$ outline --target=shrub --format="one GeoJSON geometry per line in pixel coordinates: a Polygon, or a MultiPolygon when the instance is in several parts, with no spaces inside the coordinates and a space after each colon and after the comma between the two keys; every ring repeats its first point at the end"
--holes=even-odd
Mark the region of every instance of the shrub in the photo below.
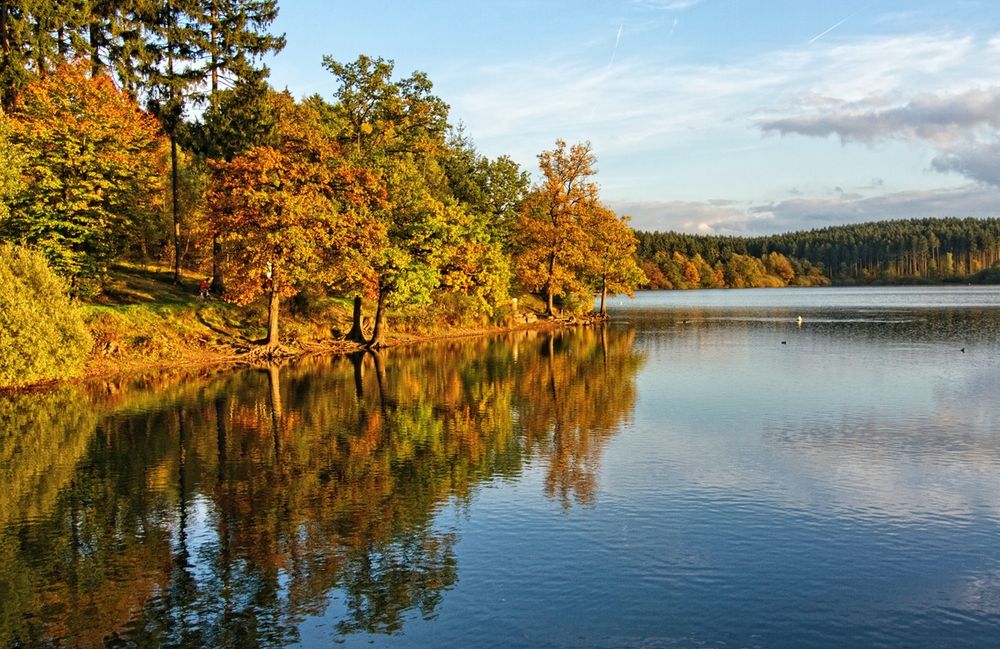
{"type": "Polygon", "coordinates": [[[0,244],[0,386],[16,386],[78,375],[81,371],[92,342],[79,310],[70,301],[65,283],[51,271],[40,253],[16,246],[0,244]]]}

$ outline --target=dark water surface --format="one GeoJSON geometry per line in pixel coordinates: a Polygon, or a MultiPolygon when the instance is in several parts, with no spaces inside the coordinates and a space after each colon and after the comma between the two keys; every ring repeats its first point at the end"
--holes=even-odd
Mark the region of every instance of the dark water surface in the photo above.
{"type": "Polygon", "coordinates": [[[1000,638],[1000,288],[953,287],[655,292],[613,305],[610,327],[448,342],[349,357],[307,360],[273,370],[176,372],[0,398],[0,647],[329,647],[996,647],[1000,638]]]}

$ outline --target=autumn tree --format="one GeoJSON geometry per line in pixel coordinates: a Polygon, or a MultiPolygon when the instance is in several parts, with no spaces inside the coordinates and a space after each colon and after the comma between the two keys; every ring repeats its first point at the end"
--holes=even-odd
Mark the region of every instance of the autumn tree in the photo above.
{"type": "MultiPolygon", "coordinates": [[[[285,36],[271,34],[266,29],[278,18],[277,0],[202,0],[202,24],[207,33],[205,49],[208,77],[210,82],[209,107],[217,119],[205,119],[200,132],[201,144],[211,150],[223,150],[225,159],[231,159],[232,155],[245,149],[255,140],[254,136],[268,120],[254,113],[261,109],[261,91],[267,72],[260,64],[260,60],[265,54],[281,52],[285,44],[285,36]],[[233,92],[225,93],[222,83],[233,88],[233,92]]],[[[212,232],[212,291],[220,296],[224,290],[220,233],[212,232]]]]}
{"type": "Polygon", "coordinates": [[[279,322],[280,298],[295,295],[305,283],[332,281],[337,275],[337,258],[366,253],[368,240],[378,234],[358,227],[370,205],[380,200],[380,188],[371,174],[347,164],[340,147],[326,136],[315,111],[294,102],[288,94],[271,94],[278,125],[272,143],[254,147],[228,161],[214,161],[212,182],[208,196],[209,213],[218,231],[227,233],[223,240],[241,251],[234,259],[234,271],[229,293],[237,303],[247,303],[264,293],[268,302],[268,326],[265,344],[271,351],[279,346],[279,322]]]}
{"type": "Polygon", "coordinates": [[[433,289],[441,282],[438,268],[449,211],[427,181],[428,168],[433,173],[434,159],[442,152],[447,121],[447,105],[432,93],[432,84],[425,74],[418,72],[399,80],[393,80],[393,61],[361,55],[355,62],[341,63],[324,56],[324,66],[337,78],[338,86],[330,117],[338,140],[350,155],[353,163],[372,170],[384,181],[388,199],[383,207],[370,213],[369,221],[359,226],[359,233],[373,243],[373,254],[357,258],[358,265],[345,274],[344,288],[354,295],[353,324],[347,338],[358,341],[366,340],[361,326],[362,300],[365,296],[376,298],[375,326],[368,345],[381,345],[385,330],[384,319],[386,308],[405,304],[427,304],[433,289]],[[383,233],[385,238],[379,240],[373,233],[383,233]]]}
{"type": "Polygon", "coordinates": [[[763,257],[763,261],[767,273],[780,279],[786,284],[790,283],[795,277],[795,272],[790,262],[785,256],[778,252],[772,251],[763,257]]]}
{"type": "Polygon", "coordinates": [[[587,252],[588,240],[582,223],[587,213],[598,206],[598,187],[591,179],[596,172],[594,165],[596,160],[589,143],[581,143],[568,147],[565,141],[557,140],[555,149],[541,153],[538,157],[543,177],[540,184],[533,188],[524,201],[519,217],[515,263],[518,279],[527,290],[541,292],[546,298],[546,314],[551,316],[555,314],[554,298],[584,292],[579,270],[583,266],[587,252]]]}
{"type": "MultiPolygon", "coordinates": [[[[238,79],[233,88],[220,90],[211,94],[208,105],[201,118],[191,129],[192,148],[202,160],[219,160],[230,161],[237,155],[255,146],[265,144],[274,136],[278,118],[273,109],[273,102],[269,100],[270,88],[260,74],[238,79]]],[[[222,295],[225,289],[223,268],[224,256],[220,239],[224,233],[210,227],[208,234],[212,242],[212,271],[211,290],[217,295],[222,295]]]]}
{"type": "MultiPolygon", "coordinates": [[[[646,277],[637,262],[635,254],[637,242],[634,232],[628,224],[630,219],[626,216],[619,217],[611,210],[597,203],[583,215],[582,225],[589,241],[589,249],[586,258],[585,274],[591,285],[600,295],[599,316],[607,318],[606,301],[609,292],[612,296],[622,293],[633,297],[635,288],[646,282],[646,277]]],[[[700,280],[699,276],[691,278],[696,286],[700,280]]],[[[697,273],[693,265],[689,264],[692,272],[697,273]]]]}
{"type": "Polygon", "coordinates": [[[30,82],[16,104],[10,119],[10,140],[21,156],[23,188],[10,201],[11,216],[0,225],[0,233],[5,239],[27,242],[43,252],[54,269],[73,280],[96,277],[107,263],[123,253],[131,235],[152,217],[159,201],[163,145],[155,119],[119,91],[107,75],[89,76],[86,61],[59,66],[53,73],[30,82]]]}

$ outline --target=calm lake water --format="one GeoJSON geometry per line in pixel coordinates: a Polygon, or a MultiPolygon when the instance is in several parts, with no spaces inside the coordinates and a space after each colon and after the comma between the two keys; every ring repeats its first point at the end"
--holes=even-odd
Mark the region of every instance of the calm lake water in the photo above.
{"type": "Polygon", "coordinates": [[[1000,288],[949,287],[655,292],[612,304],[612,326],[446,342],[352,357],[307,360],[274,370],[173,372],[0,399],[0,646],[226,647],[337,646],[422,647],[1000,647],[1000,288]]]}

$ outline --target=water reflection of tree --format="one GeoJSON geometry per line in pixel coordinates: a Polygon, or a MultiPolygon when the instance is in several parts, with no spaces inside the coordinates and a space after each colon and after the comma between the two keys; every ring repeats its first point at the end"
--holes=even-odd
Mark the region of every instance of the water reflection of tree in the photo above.
{"type": "Polygon", "coordinates": [[[546,478],[546,492],[568,507],[573,500],[587,505],[594,502],[597,487],[596,478],[604,444],[631,415],[636,397],[635,377],[643,358],[633,350],[633,333],[601,329],[582,332],[556,332],[537,343],[539,362],[519,376],[516,396],[520,427],[529,447],[547,457],[549,469],[546,478]]]}
{"type": "MultiPolygon", "coordinates": [[[[527,333],[508,339],[480,339],[336,358],[316,358],[287,367],[236,373],[209,373],[160,387],[172,405],[156,404],[147,392],[122,383],[103,391],[98,401],[122,414],[104,418],[94,436],[92,420],[52,421],[51,430],[83,430],[88,441],[66,450],[54,439],[31,444],[81,458],[33,519],[5,513],[11,527],[0,536],[0,579],[16,608],[5,607],[0,623],[0,643],[29,645],[63,641],[85,647],[141,638],[143,646],[281,646],[297,639],[297,621],[331,611],[331,597],[339,594],[336,633],[395,633],[409,614],[431,616],[458,578],[454,533],[435,526],[435,513],[450,500],[465,501],[483,481],[516,477],[528,453],[548,458],[547,492],[564,502],[592,502],[602,445],[631,413],[639,359],[632,350],[631,333],[585,329],[577,332],[527,333]]],[[[45,492],[30,485],[0,500],[0,515],[29,490],[45,492]]],[[[52,403],[52,409],[71,417],[73,407],[52,403]]]]}

